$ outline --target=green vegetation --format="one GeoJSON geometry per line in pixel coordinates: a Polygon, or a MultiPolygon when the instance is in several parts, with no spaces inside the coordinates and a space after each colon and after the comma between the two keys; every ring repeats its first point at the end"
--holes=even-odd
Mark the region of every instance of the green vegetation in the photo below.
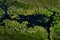
{"type": "Polygon", "coordinates": [[[2,18],[2,17],[5,13],[0,7],[0,18],[2,18]]]}
{"type": "MultiPolygon", "coordinates": [[[[28,15],[36,15],[36,14],[42,14],[42,15],[46,15],[48,17],[48,19],[47,18],[42,18],[47,21],[46,22],[49,20],[49,18],[53,13],[52,11],[58,12],[58,14],[55,14],[55,16],[53,16],[53,22],[51,23],[51,25],[50,25],[50,38],[51,40],[60,40],[60,0],[58,0],[56,1],[56,0],[18,0],[16,1],[16,0],[0,0],[0,40],[50,40],[48,39],[48,35],[49,35],[48,30],[46,30],[47,28],[46,29],[43,26],[36,25],[33,27],[28,28],[27,24],[29,24],[29,22],[28,21],[24,21],[21,23],[15,20],[12,20],[12,19],[20,19],[19,15],[29,16],[28,15]],[[4,18],[4,15],[7,14],[10,16],[11,19],[8,18],[4,18]],[[7,6],[7,8],[8,10],[4,10],[4,7],[7,6]],[[52,11],[49,11],[48,9],[52,10],[52,11]],[[46,6],[47,8],[43,7],[46,6]],[[6,13],[5,11],[7,11],[6,13]],[[47,9],[47,8],[49,8],[47,9]],[[2,25],[3,24],[3,25],[2,25]]],[[[39,22],[41,22],[39,20],[35,20],[39,22]]],[[[34,24],[33,25],[34,25],[34,24]]]]}

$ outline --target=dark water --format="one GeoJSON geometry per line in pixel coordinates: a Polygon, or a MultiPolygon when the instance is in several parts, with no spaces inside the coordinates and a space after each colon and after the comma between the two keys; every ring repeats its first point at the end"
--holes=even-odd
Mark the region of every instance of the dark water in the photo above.
{"type": "Polygon", "coordinates": [[[45,27],[43,28],[47,28],[46,31],[47,29],[49,36],[48,34],[48,39],[50,40],[50,24],[51,26],[53,19],[53,15],[54,17],[56,12],[52,12],[54,13],[49,17],[45,15],[40,14],[32,15],[24,16],[26,15],[18,15],[20,19],[15,19],[17,18],[11,19],[7,12],[8,8],[8,6],[4,5],[4,4],[3,2],[1,6],[0,4],[0,8],[4,10],[5,13],[1,19],[0,17],[0,23],[1,23],[3,24],[0,24],[0,25],[4,26],[5,24],[1,22],[4,22],[2,21],[6,19],[15,20],[18,22],[22,23],[24,21],[28,21],[28,22],[27,26],[30,27],[34,27],[35,25],[45,27]],[[46,23],[44,18],[50,19],[47,21],[46,23]],[[41,21],[36,21],[39,20],[41,21]],[[33,26],[33,24],[34,24],[34,25],[33,26]]]}
{"type": "Polygon", "coordinates": [[[25,15],[17,15],[21,18],[19,19],[13,18],[15,19],[9,18],[11,17],[7,14],[6,14],[4,15],[3,16],[0,20],[2,21],[6,19],[15,20],[21,23],[24,21],[28,21],[28,27],[33,27],[33,23],[34,25],[43,26],[44,28],[51,25],[47,25],[48,21],[47,23],[43,21],[45,21],[44,17],[45,19],[45,17],[48,18],[47,16],[41,14],[33,15],[23,16],[25,15]],[[40,22],[38,21],[36,20],[40,20],[40,22]]]}

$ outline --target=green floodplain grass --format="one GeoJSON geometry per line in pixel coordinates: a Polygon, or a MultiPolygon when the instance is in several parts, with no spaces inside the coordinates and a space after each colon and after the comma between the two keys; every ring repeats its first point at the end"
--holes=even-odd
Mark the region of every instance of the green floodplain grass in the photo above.
{"type": "MultiPolygon", "coordinates": [[[[5,23],[5,26],[0,26],[0,40],[48,40],[48,33],[47,30],[42,27],[42,26],[36,26],[34,28],[30,27],[30,28],[27,28],[27,25],[26,24],[28,24],[28,22],[27,21],[23,21],[22,23],[20,23],[16,21],[11,20],[7,19],[2,22],[5,23]]],[[[6,5],[10,6],[9,6],[7,11],[11,18],[17,18],[18,17],[18,15],[26,15],[27,16],[27,15],[44,14],[44,15],[47,15],[48,17],[52,15],[52,12],[48,11],[46,8],[43,7],[43,5],[40,3],[41,1],[35,0],[35,1],[34,0],[25,0],[25,1],[24,0],[18,0],[18,2],[17,3],[14,3],[15,0],[8,0],[6,1],[6,5]],[[12,14],[13,16],[11,16],[12,14]],[[12,2],[13,2],[13,5],[12,2]],[[37,3],[37,2],[39,2],[37,3]],[[37,4],[39,4],[37,5],[37,4]],[[35,10],[37,10],[35,11],[35,10]]],[[[57,14],[54,16],[54,19],[55,21],[53,21],[53,24],[52,23],[50,28],[50,38],[51,38],[51,40],[60,40],[60,14],[57,14]]],[[[56,11],[60,13],[59,11],[60,8],[56,6],[59,6],[60,3],[59,2],[59,0],[57,2],[54,0],[53,1],[51,0],[51,2],[47,2],[46,0],[42,0],[43,3],[44,3],[44,5],[48,6],[48,8],[50,8],[52,10],[56,11]],[[53,4],[53,5],[49,5],[49,4],[53,4]],[[50,8],[50,6],[53,8],[50,8]],[[56,5],[54,6],[54,5],[56,5]]],[[[5,11],[0,8],[0,18],[2,18],[2,17],[6,13],[4,12],[5,11]]],[[[3,2],[4,0],[1,0],[3,2]]],[[[0,3],[0,4],[2,4],[0,3]]],[[[49,0],[48,0],[49,1],[49,0]]]]}

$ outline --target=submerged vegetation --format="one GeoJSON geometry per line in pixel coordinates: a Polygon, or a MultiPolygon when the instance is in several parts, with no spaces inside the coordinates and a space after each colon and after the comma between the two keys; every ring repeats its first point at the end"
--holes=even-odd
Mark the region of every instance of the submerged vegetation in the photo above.
{"type": "Polygon", "coordinates": [[[57,0],[0,0],[0,40],[60,40],[60,4],[59,6],[60,2],[59,0],[55,1],[57,0]]]}

